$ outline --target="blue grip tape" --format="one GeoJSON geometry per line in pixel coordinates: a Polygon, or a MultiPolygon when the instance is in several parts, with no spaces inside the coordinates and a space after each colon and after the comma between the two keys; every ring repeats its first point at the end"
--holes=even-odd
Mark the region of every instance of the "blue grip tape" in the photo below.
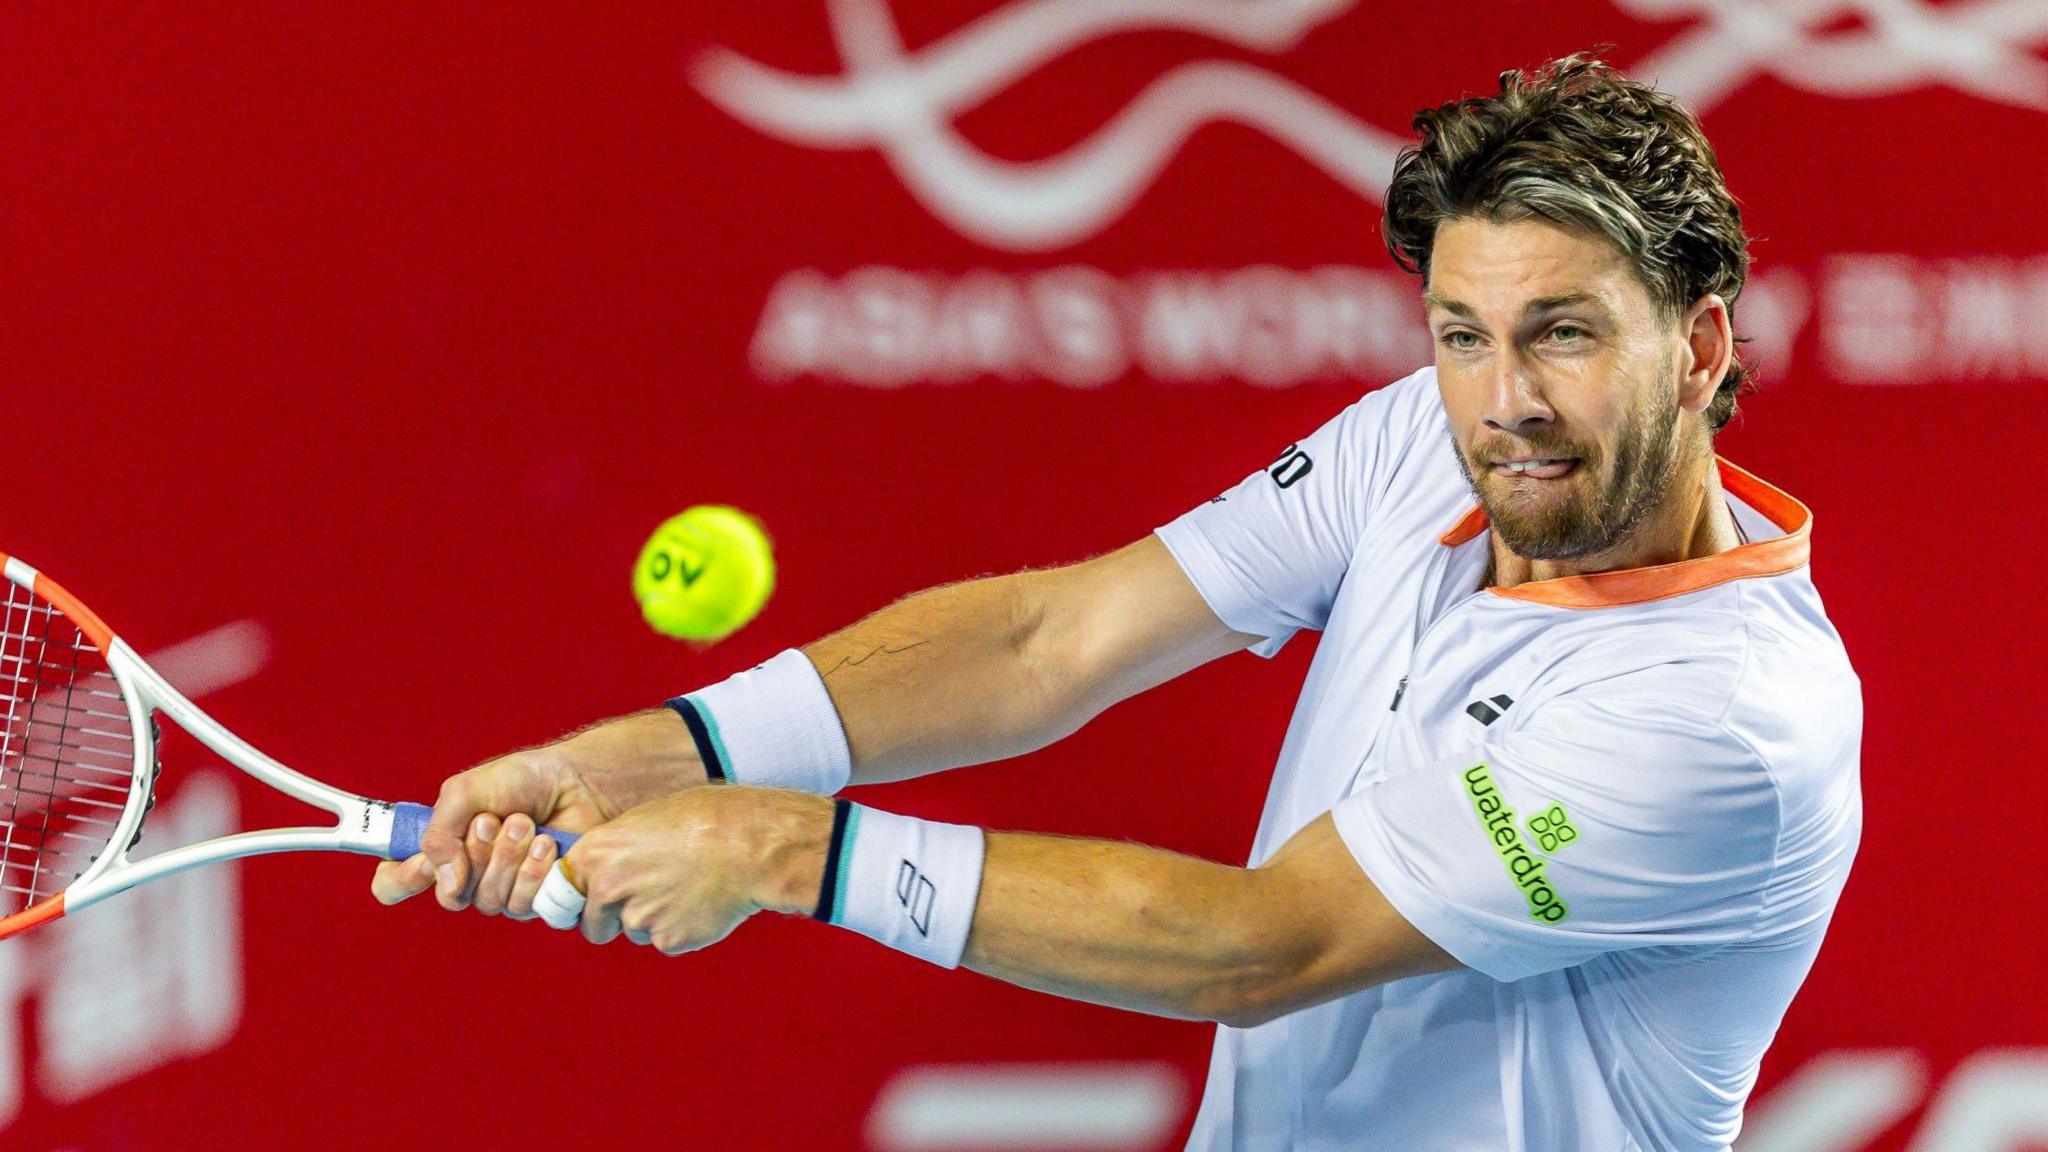
{"type": "MultiPolygon", "coordinates": [[[[421,851],[421,841],[432,811],[429,806],[408,802],[399,802],[394,805],[391,837],[387,855],[392,860],[407,860],[421,851]]],[[[577,834],[540,826],[538,832],[551,838],[557,843],[560,855],[565,855],[580,838],[577,834]]]]}

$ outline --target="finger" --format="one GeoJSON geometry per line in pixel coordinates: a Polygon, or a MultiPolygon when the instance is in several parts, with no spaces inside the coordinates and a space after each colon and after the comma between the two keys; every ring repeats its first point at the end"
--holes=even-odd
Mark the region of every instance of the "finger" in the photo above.
{"type": "Polygon", "coordinates": [[[462,894],[465,902],[473,903],[475,890],[490,862],[502,821],[495,812],[485,811],[477,815],[472,821],[464,842],[464,849],[469,865],[468,882],[462,894]]]}
{"type": "Polygon", "coordinates": [[[637,945],[646,946],[650,944],[652,935],[651,930],[626,929],[623,934],[632,943],[637,945]]]}
{"type": "Polygon", "coordinates": [[[665,936],[656,938],[655,947],[665,956],[676,956],[706,948],[723,940],[737,927],[739,921],[735,920],[721,926],[710,922],[683,925],[665,936]]]}
{"type": "Polygon", "coordinates": [[[514,752],[445,779],[422,834],[422,849],[436,865],[437,893],[445,907],[464,907],[477,878],[471,866],[483,862],[464,853],[463,841],[477,815],[486,812],[502,815],[520,811],[539,822],[549,817],[556,803],[553,776],[545,763],[526,753],[514,752]]]}
{"type": "Polygon", "coordinates": [[[371,885],[373,894],[382,904],[392,905],[423,892],[434,885],[435,879],[432,864],[424,854],[418,854],[403,862],[382,862],[377,865],[371,885]]]}
{"type": "Polygon", "coordinates": [[[444,907],[458,910],[465,905],[462,896],[469,883],[469,861],[463,845],[464,836],[479,809],[475,795],[477,770],[473,769],[448,778],[443,784],[421,839],[422,851],[433,863],[437,880],[437,898],[444,907]]]}
{"type": "Polygon", "coordinates": [[[618,937],[622,931],[615,905],[587,904],[581,926],[585,939],[594,944],[605,944],[618,937]]]}
{"type": "Polygon", "coordinates": [[[441,874],[441,866],[437,863],[437,881],[436,896],[439,903],[448,910],[461,910],[471,905],[475,888],[488,862],[500,823],[496,815],[485,811],[475,816],[466,830],[465,837],[458,845],[459,880],[452,893],[441,874]]]}
{"type": "Polygon", "coordinates": [[[605,944],[616,938],[623,931],[620,918],[625,900],[623,894],[605,893],[613,899],[602,899],[597,895],[600,876],[588,872],[588,853],[581,851],[591,841],[587,839],[579,843],[561,863],[561,869],[566,877],[589,895],[584,911],[581,926],[584,937],[593,944],[605,944]]]}
{"type": "MultiPolygon", "coordinates": [[[[528,845],[535,827],[531,818],[522,813],[515,813],[506,817],[492,842],[473,895],[473,905],[483,915],[498,915],[505,912],[511,892],[526,858],[528,845]]],[[[480,815],[475,822],[481,824],[488,818],[480,815]]]]}
{"type": "Polygon", "coordinates": [[[534,901],[555,859],[556,841],[546,836],[534,836],[530,841],[506,901],[505,914],[512,919],[525,920],[536,917],[534,901]]]}

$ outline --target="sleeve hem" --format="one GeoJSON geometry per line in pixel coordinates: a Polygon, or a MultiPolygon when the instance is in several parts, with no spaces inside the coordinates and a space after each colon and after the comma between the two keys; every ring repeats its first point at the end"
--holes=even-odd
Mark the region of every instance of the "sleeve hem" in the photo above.
{"type": "Polygon", "coordinates": [[[1292,637],[1297,629],[1287,628],[1275,634],[1257,617],[1255,602],[1230,574],[1216,551],[1198,530],[1179,519],[1154,530],[1203,600],[1224,624],[1236,632],[1265,637],[1250,649],[1261,657],[1272,658],[1292,637]]]}
{"type": "Polygon", "coordinates": [[[1377,819],[1355,803],[1340,805],[1331,812],[1339,834],[1366,875],[1385,898],[1414,927],[1466,967],[1507,984],[1548,970],[1541,964],[1531,965],[1525,957],[1505,956],[1474,921],[1415,879],[1386,841],[1377,819]]]}

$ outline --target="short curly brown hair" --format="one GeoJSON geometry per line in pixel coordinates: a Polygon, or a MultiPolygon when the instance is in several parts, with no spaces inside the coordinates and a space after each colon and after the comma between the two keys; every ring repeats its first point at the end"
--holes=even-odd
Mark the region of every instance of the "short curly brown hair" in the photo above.
{"type": "MultiPolygon", "coordinates": [[[[1411,123],[1421,140],[1398,156],[1385,204],[1383,237],[1396,263],[1427,280],[1436,231],[1442,223],[1461,217],[1506,222],[1534,217],[1609,240],[1627,257],[1658,307],[1673,318],[1706,294],[1719,293],[1731,311],[1745,283],[1749,260],[1739,207],[1728,191],[1715,154],[1694,116],[1669,97],[1621,75],[1591,54],[1572,54],[1531,71],[1502,72],[1498,95],[1460,100],[1418,112],[1411,123]]],[[[1735,414],[1738,398],[1754,389],[1753,370],[1734,358],[1706,413],[1709,432],[1718,432],[1735,414]]]]}

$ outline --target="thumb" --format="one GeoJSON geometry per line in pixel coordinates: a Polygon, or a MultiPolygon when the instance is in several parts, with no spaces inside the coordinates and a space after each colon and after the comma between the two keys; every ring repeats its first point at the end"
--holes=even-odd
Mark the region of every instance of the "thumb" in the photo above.
{"type": "Polygon", "coordinates": [[[424,855],[416,855],[407,860],[379,862],[371,884],[373,896],[382,904],[391,905],[410,898],[432,887],[435,879],[432,866],[424,855]]]}

